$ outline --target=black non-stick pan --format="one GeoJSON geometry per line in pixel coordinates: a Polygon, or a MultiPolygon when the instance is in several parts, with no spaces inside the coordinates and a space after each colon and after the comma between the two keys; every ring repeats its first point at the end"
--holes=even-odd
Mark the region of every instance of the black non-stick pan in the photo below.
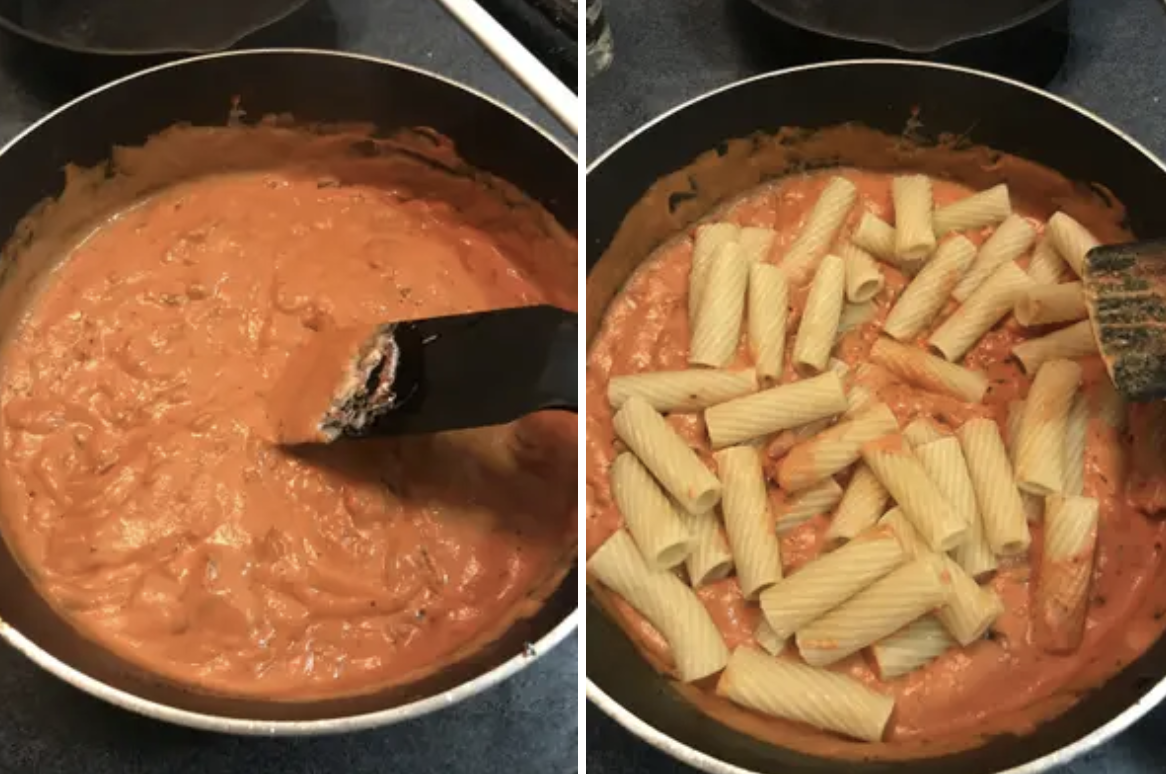
{"type": "MultiPolygon", "coordinates": [[[[723,185],[714,190],[687,189],[651,198],[650,211],[663,213],[650,227],[625,231],[617,244],[612,240],[628,212],[656,180],[685,168],[706,151],[725,155],[728,140],[788,127],[821,128],[854,121],[897,136],[911,123],[913,135],[925,143],[945,132],[1044,164],[1072,180],[1102,182],[1128,209],[1128,224],[1135,234],[1166,234],[1166,167],[1131,139],[1089,113],[1048,94],[1013,81],[961,68],[903,61],[865,60],[795,68],[743,81],[677,108],[624,140],[594,164],[588,173],[587,328],[590,339],[607,304],[637,265],[656,246],[740,191],[723,185]]],[[[852,762],[814,757],[771,746],[719,723],[691,706],[643,659],[626,635],[593,598],[588,600],[586,638],[589,697],[602,709],[638,736],[699,769],[720,774],[1033,774],[1051,771],[1130,726],[1166,695],[1166,638],[1110,680],[1087,694],[1069,711],[1025,736],[996,736],[979,748],[957,754],[907,762],[852,762]]],[[[807,166],[846,163],[846,158],[806,159],[807,166]]]]}
{"type": "Polygon", "coordinates": [[[879,44],[906,52],[930,53],[957,42],[1004,31],[1020,25],[1051,9],[1064,0],[751,0],[755,5],[790,24],[828,36],[853,41],[879,44]]]}

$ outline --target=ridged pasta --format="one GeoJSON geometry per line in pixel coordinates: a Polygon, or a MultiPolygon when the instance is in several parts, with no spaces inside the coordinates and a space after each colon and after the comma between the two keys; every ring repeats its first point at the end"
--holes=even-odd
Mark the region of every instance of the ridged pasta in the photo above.
{"type": "Polygon", "coordinates": [[[692,590],[670,572],[653,570],[645,563],[633,540],[625,530],[618,530],[593,555],[587,565],[589,574],[622,598],[649,621],[663,636],[671,648],[679,678],[687,683],[719,672],[728,661],[729,652],[720,633],[707,610],[692,590]]]}
{"type": "Polygon", "coordinates": [[[697,369],[691,370],[646,372],[612,377],[608,386],[608,399],[613,409],[619,410],[630,397],[640,398],[657,411],[667,413],[696,411],[738,397],[756,392],[759,386],[754,371],[740,371],[697,369]]]}
{"type": "Polygon", "coordinates": [[[786,332],[789,308],[788,285],[784,272],[772,264],[758,263],[750,268],[747,297],[748,301],[747,328],[750,348],[754,359],[756,374],[761,380],[776,380],[781,376],[784,364],[786,332]]]}
{"type": "Polygon", "coordinates": [[[797,368],[818,372],[824,370],[833,348],[845,298],[845,267],[842,259],[834,255],[827,255],[820,261],[806,300],[801,320],[796,334],[792,360],[797,368]]]}
{"type": "Polygon", "coordinates": [[[967,299],[964,303],[933,332],[928,340],[930,346],[950,361],[958,361],[997,323],[1012,311],[1017,298],[1025,289],[1032,285],[1031,279],[1011,260],[999,266],[967,299]]]}
{"type": "Polygon", "coordinates": [[[871,645],[871,654],[881,679],[888,680],[907,674],[926,665],[957,644],[940,621],[933,615],[925,615],[891,635],[871,645]]]}
{"type": "Polygon", "coordinates": [[[634,539],[649,566],[655,570],[669,569],[681,563],[690,552],[692,539],[684,518],[658,485],[647,469],[631,453],[623,453],[616,457],[610,471],[612,493],[618,508],[624,519],[628,531],[634,539]]]}
{"type": "Polygon", "coordinates": [[[1046,226],[1046,232],[1054,247],[1077,277],[1084,278],[1085,257],[1089,251],[1098,245],[1098,241],[1082,224],[1063,212],[1057,212],[1049,220],[1046,226]]]}
{"type": "Polygon", "coordinates": [[[965,237],[957,236],[942,243],[932,258],[902,292],[889,313],[883,327],[883,333],[900,341],[912,340],[927,327],[943,307],[949,295],[971,264],[976,254],[975,245],[965,237]]]}
{"type": "Polygon", "coordinates": [[[1088,435],[1089,409],[1088,396],[1079,390],[1071,404],[1066,423],[1066,431],[1063,493],[1067,495],[1082,495],[1084,491],[1085,453],[1088,435]]]}
{"type": "Polygon", "coordinates": [[[827,542],[848,541],[873,525],[884,511],[890,498],[889,493],[865,463],[859,463],[846,487],[825,535],[827,542]]]}
{"type": "Polygon", "coordinates": [[[966,537],[969,527],[951,506],[925,472],[921,464],[901,435],[890,435],[862,446],[862,457],[930,548],[937,552],[945,552],[959,545],[966,537]]]}
{"type": "Polygon", "coordinates": [[[916,448],[941,439],[945,437],[933,421],[925,417],[916,417],[903,431],[903,437],[911,447],[916,448]]]}
{"type": "Polygon", "coordinates": [[[704,513],[695,515],[687,514],[686,521],[692,540],[690,552],[685,561],[685,567],[692,587],[696,589],[728,577],[734,569],[733,557],[715,509],[704,513]]]}
{"type": "Polygon", "coordinates": [[[896,240],[894,227],[868,211],[864,211],[851,235],[851,240],[855,245],[879,259],[894,266],[899,267],[902,262],[895,254],[895,246],[896,240]]]}
{"type": "Polygon", "coordinates": [[[864,532],[836,551],[818,556],[762,593],[760,597],[761,612],[778,638],[787,639],[806,625],[853,596],[902,564],[905,558],[902,546],[892,530],[876,528],[864,532]]]}
{"type": "Polygon", "coordinates": [[[1031,248],[1036,238],[1036,231],[1026,219],[1014,214],[1006,218],[980,248],[972,265],[951,293],[956,300],[963,302],[1001,265],[1018,258],[1031,248]]]}
{"type": "Polygon", "coordinates": [[[947,603],[952,592],[945,568],[939,557],[933,554],[924,554],[880,579],[839,606],[802,628],[794,637],[803,661],[812,666],[828,666],[893,633],[909,623],[947,603]]]}
{"type": "Polygon", "coordinates": [[[737,704],[768,715],[804,723],[816,728],[871,742],[880,741],[894,707],[894,699],[874,691],[852,678],[826,670],[815,669],[789,660],[773,658],[752,649],[743,647],[735,649],[717,686],[717,692],[737,704]]]}
{"type": "Polygon", "coordinates": [[[998,564],[988,542],[967,463],[958,439],[953,436],[946,436],[932,442],[916,446],[914,451],[927,474],[963,521],[970,526],[966,539],[951,552],[952,557],[965,572],[974,578],[985,574],[995,569],[998,564]]]}
{"type": "Polygon", "coordinates": [[[843,414],[843,418],[850,419],[856,417],[874,405],[876,398],[867,388],[858,384],[854,384],[847,392],[847,401],[848,405],[846,410],[843,414]]]}
{"type": "Polygon", "coordinates": [[[1071,270],[1057,251],[1046,233],[1038,239],[1028,266],[1028,272],[1033,281],[1039,284],[1055,284],[1063,281],[1067,276],[1071,275],[1071,270]]]}
{"type": "Polygon", "coordinates": [[[864,303],[872,300],[884,287],[885,279],[875,260],[870,254],[851,243],[843,243],[838,248],[838,255],[845,264],[846,290],[846,300],[851,303],[864,303]]]}
{"type": "Polygon", "coordinates": [[[859,459],[861,446],[870,441],[898,431],[898,422],[893,413],[885,404],[879,403],[859,416],[837,424],[818,435],[794,447],[778,464],[776,480],[782,488],[789,492],[801,490],[832,476],[850,466],[859,459]]]}
{"type": "Polygon", "coordinates": [[[916,262],[926,259],[935,249],[937,242],[932,223],[933,211],[932,180],[926,175],[895,176],[892,181],[892,194],[895,218],[895,253],[899,258],[916,262]]]}
{"type": "Polygon", "coordinates": [[[973,230],[1000,223],[1012,213],[1011,204],[1007,185],[999,184],[941,208],[936,209],[933,216],[933,227],[937,237],[941,237],[951,231],[973,230]]]}
{"type": "Polygon", "coordinates": [[[1088,316],[1082,282],[1071,282],[1058,284],[1034,284],[1018,296],[1015,306],[1015,314],[1018,321],[1026,327],[1071,322],[1083,319],[1088,316]]]}
{"type": "Polygon", "coordinates": [[[930,552],[930,548],[926,544],[912,524],[899,507],[890,508],[878,521],[876,525],[891,531],[899,541],[906,559],[913,559],[924,553],[930,552]]]}
{"type": "Polygon", "coordinates": [[[1003,612],[1003,604],[996,592],[989,587],[982,587],[951,558],[941,557],[946,575],[951,581],[951,594],[947,605],[938,609],[935,614],[961,646],[967,646],[983,637],[993,623],[1003,612]]]}
{"type": "Polygon", "coordinates": [[[704,292],[709,270],[713,257],[723,245],[737,242],[740,232],[740,227],[731,223],[712,223],[698,227],[695,237],[688,292],[688,306],[690,327],[694,326],[698,310],[704,292]]]}
{"type": "Polygon", "coordinates": [[[761,617],[754,631],[754,640],[768,653],[772,656],[776,656],[782,653],[785,649],[788,639],[784,639],[777,636],[764,617],[761,617]]]}
{"type": "Polygon", "coordinates": [[[731,361],[739,344],[746,299],[749,265],[741,258],[739,244],[732,242],[721,246],[711,260],[693,327],[688,360],[691,364],[715,367],[723,367],[731,361]]]}
{"type": "Polygon", "coordinates": [[[747,263],[752,264],[763,262],[768,258],[777,235],[774,230],[762,227],[742,227],[737,238],[740,249],[741,256],[747,263]]]}
{"type": "Polygon", "coordinates": [[[722,450],[715,455],[723,490],[721,507],[742,593],[746,599],[755,599],[758,593],[782,578],[782,567],[780,545],[773,528],[774,524],[770,511],[765,479],[758,452],[754,447],[742,446],[722,450]]]}
{"type": "Polygon", "coordinates": [[[1097,343],[1089,320],[1082,321],[1039,338],[1030,339],[1017,344],[1012,348],[1012,354],[1021,364],[1027,374],[1035,374],[1046,361],[1056,359],[1076,359],[1097,353],[1097,343]]]}
{"type": "Polygon", "coordinates": [[[776,523],[777,535],[785,534],[816,515],[828,513],[840,502],[843,492],[841,486],[831,477],[806,489],[789,495],[778,512],[776,523]]]}
{"type": "Polygon", "coordinates": [[[1068,414],[1082,377],[1081,367],[1071,360],[1053,360],[1045,363],[1036,374],[1025,403],[1017,440],[1015,477],[1020,489],[1040,495],[1061,492],[1064,482],[1065,446],[1068,414]]]}
{"type": "Polygon", "coordinates": [[[793,285],[800,286],[815,272],[821,259],[827,254],[849,212],[857,199],[857,189],[852,182],[842,177],[833,177],[826,185],[805,221],[801,231],[784,256],[779,264],[793,285]]]}
{"type": "Polygon", "coordinates": [[[853,330],[858,328],[874,319],[878,311],[876,303],[872,301],[862,303],[847,303],[843,305],[835,338],[835,343],[841,340],[843,336],[853,330]]]}
{"type": "Polygon", "coordinates": [[[900,344],[885,338],[880,338],[871,350],[870,359],[902,380],[926,390],[952,396],[967,402],[981,403],[988,387],[988,379],[984,374],[949,362],[918,349],[900,344]]]}
{"type": "Polygon", "coordinates": [[[641,399],[632,396],[613,417],[613,426],[616,434],[681,506],[688,513],[702,513],[714,507],[720,499],[721,486],[715,475],[704,465],[696,454],[653,408],[641,399]]]}
{"type": "Polygon", "coordinates": [[[1035,632],[1038,643],[1049,652],[1063,653],[1075,651],[1080,645],[1084,632],[1090,582],[1093,572],[1099,522],[1099,505],[1096,499],[1086,497],[1051,495],[1047,497],[1042,563],[1035,595],[1035,632]]]}
{"type": "Polygon", "coordinates": [[[1027,552],[1031,539],[1026,517],[1009,459],[997,425],[992,419],[977,418],[968,421],[956,431],[964,454],[988,541],[996,555],[1012,556],[1027,552]]]}
{"type": "Polygon", "coordinates": [[[847,401],[841,378],[834,372],[828,371],[816,377],[778,386],[747,396],[722,403],[705,410],[705,420],[713,448],[723,448],[841,413],[847,409],[847,401]]]}
{"type": "MultiPolygon", "coordinates": [[[[1025,401],[1011,401],[1008,406],[1006,425],[1005,442],[1011,464],[1014,471],[1017,463],[1017,453],[1019,433],[1024,411],[1025,401]]],[[[1026,518],[1030,524],[1039,522],[1042,518],[1044,506],[1044,497],[1022,490],[1018,489],[1026,518]]]]}

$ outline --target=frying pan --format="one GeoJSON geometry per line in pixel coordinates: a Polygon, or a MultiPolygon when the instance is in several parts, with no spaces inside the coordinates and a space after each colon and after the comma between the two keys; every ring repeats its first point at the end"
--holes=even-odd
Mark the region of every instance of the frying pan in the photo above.
{"type": "Polygon", "coordinates": [[[134,56],[153,56],[166,54],[211,52],[228,48],[248,35],[285,17],[305,4],[309,0],[199,0],[195,2],[161,2],[157,0],[0,0],[0,28],[40,44],[77,53],[134,56]]]}
{"type": "Polygon", "coordinates": [[[751,0],[755,5],[787,23],[824,35],[853,41],[879,44],[903,51],[920,54],[933,52],[957,42],[1000,32],[1020,25],[1050,10],[1064,0],[959,0],[946,2],[933,0],[751,0]]]}
{"type": "MultiPolygon", "coordinates": [[[[461,157],[476,168],[501,177],[544,206],[563,228],[574,232],[577,220],[577,165],[571,153],[538,128],[491,99],[454,82],[414,68],[364,56],[311,50],[261,50],[215,54],[159,66],[109,84],[60,107],[0,149],[0,243],[8,242],[21,218],[46,198],[58,195],[64,187],[66,164],[92,167],[107,160],[114,145],[140,146],[151,136],[178,123],[205,126],[224,126],[236,96],[248,120],[288,113],[303,123],[370,124],[386,135],[408,127],[430,127],[455,141],[461,157]]],[[[418,683],[350,698],[291,703],[253,701],[198,693],[160,679],[117,658],[78,633],[42,599],[4,542],[0,544],[0,638],[54,675],[103,700],[153,718],[207,730],[256,735],[301,735],[360,730],[417,717],[471,697],[522,669],[568,636],[575,626],[578,602],[576,572],[568,572],[536,615],[519,623],[486,650],[418,683]]],[[[0,261],[0,282],[10,267],[9,252],[0,261]]]]}
{"type": "MultiPolygon", "coordinates": [[[[1166,166],[1121,131],[1068,102],[1015,81],[963,68],[905,61],[861,60],[801,67],[760,76],[715,91],[679,107],[626,138],[594,163],[588,172],[587,333],[589,341],[606,306],[644,255],[687,224],[663,219],[658,230],[642,229],[613,247],[613,238],[628,212],[653,182],[690,164],[699,154],[724,148],[724,141],[791,126],[813,129],[855,122],[898,136],[918,106],[923,141],[946,131],[967,136],[971,141],[1041,163],[1076,181],[1102,181],[1128,209],[1128,224],[1135,234],[1165,234],[1166,166]],[[634,253],[621,247],[636,242],[634,253]]],[[[1166,638],[1063,714],[1024,736],[998,736],[976,749],[942,757],[902,762],[861,762],[829,760],[771,746],[722,725],[687,703],[640,655],[627,636],[589,594],[586,632],[588,696],[596,705],[636,735],[692,766],[718,774],[1033,774],[1049,772],[1127,728],[1166,696],[1166,638]]],[[[691,194],[675,194],[661,205],[691,221],[704,213],[693,211],[691,194]]],[[[697,192],[705,213],[742,190],[697,192]]],[[[820,164],[841,163],[843,159],[806,159],[820,164]]]]}

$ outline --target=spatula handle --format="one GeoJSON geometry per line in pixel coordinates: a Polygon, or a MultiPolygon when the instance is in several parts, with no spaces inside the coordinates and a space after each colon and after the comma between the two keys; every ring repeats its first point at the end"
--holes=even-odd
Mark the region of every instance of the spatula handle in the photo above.
{"type": "Polygon", "coordinates": [[[547,353],[545,366],[538,383],[539,407],[533,410],[562,410],[578,413],[578,370],[579,366],[578,317],[565,315],[559,323],[551,341],[551,345],[547,353]]]}

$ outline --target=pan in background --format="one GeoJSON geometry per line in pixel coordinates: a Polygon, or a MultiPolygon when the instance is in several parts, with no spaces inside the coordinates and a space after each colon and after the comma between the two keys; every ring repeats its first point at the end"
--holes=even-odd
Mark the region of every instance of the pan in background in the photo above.
{"type": "Polygon", "coordinates": [[[954,43],[1000,32],[1021,25],[1060,4],[1064,0],[751,0],[755,5],[787,23],[827,36],[858,42],[873,43],[916,54],[931,53],[954,43]]]}
{"type": "MultiPolygon", "coordinates": [[[[592,165],[588,173],[587,316],[589,341],[607,304],[642,259],[655,247],[697,218],[743,190],[677,192],[655,209],[674,215],[653,220],[654,230],[638,229],[622,245],[636,243],[634,252],[612,242],[625,216],[655,181],[688,165],[702,153],[722,147],[725,140],[787,127],[820,128],[855,121],[898,136],[917,105],[922,136],[933,138],[945,131],[967,136],[969,140],[1043,164],[1074,180],[1101,181],[1127,206],[1129,227],[1137,234],[1166,234],[1166,215],[1159,204],[1166,195],[1166,167],[1140,145],[1100,119],[1056,97],[1016,82],[963,68],[904,61],[868,60],[801,67],[756,77],[713,92],[677,108],[622,141],[592,165]]],[[[604,656],[587,660],[588,696],[597,706],[634,734],[676,758],[703,771],[722,774],[1048,774],[1129,727],[1166,697],[1166,637],[1103,685],[1089,691],[1072,709],[1023,736],[1000,735],[978,748],[951,755],[915,761],[860,762],[823,759],[772,746],[720,724],[688,703],[645,661],[622,630],[590,597],[587,603],[586,649],[604,656]]],[[[845,159],[805,159],[808,164],[836,165],[845,159]]]]}

